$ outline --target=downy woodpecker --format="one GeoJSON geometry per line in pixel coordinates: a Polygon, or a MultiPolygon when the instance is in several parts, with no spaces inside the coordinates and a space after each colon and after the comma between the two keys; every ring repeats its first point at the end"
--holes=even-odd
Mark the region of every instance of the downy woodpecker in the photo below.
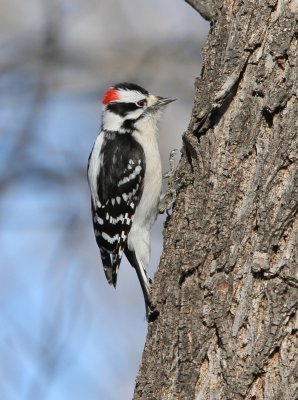
{"type": "Polygon", "coordinates": [[[88,180],[91,193],[91,204],[94,230],[96,239],[100,252],[105,275],[109,283],[116,287],[118,269],[124,253],[131,265],[135,268],[143,292],[145,303],[147,320],[153,312],[150,296],[150,287],[151,281],[146,272],[150,257],[150,230],[157,216],[161,190],[162,180],[161,163],[157,140],[157,124],[164,106],[176,99],[166,98],[153,95],[138,85],[130,83],[121,83],[107,89],[102,100],[103,106],[101,131],[95,142],[88,161],[88,180]]]}

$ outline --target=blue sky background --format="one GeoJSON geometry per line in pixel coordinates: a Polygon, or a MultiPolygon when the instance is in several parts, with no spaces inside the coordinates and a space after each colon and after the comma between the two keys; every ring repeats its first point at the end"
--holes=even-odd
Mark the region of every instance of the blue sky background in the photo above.
{"type": "MultiPolygon", "coordinates": [[[[100,127],[102,93],[110,84],[125,81],[139,83],[154,94],[179,98],[166,111],[160,127],[160,146],[163,158],[163,168],[167,171],[169,150],[181,147],[181,137],[187,126],[192,108],[194,78],[200,74],[200,47],[206,39],[208,25],[184,0],[121,0],[103,0],[95,2],[91,0],[33,0],[21,3],[16,0],[2,0],[0,7],[0,133],[1,137],[0,160],[0,400],[131,399],[147,331],[142,293],[134,270],[123,260],[120,270],[117,291],[110,287],[105,280],[91,225],[89,193],[86,178],[87,158],[100,127]]],[[[153,277],[162,249],[162,216],[154,226],[152,237],[152,254],[149,273],[153,277]]]]}

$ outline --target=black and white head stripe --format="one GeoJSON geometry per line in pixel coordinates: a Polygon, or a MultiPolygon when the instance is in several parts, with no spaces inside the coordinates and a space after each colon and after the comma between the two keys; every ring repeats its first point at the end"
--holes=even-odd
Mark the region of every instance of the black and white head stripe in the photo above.
{"type": "Polygon", "coordinates": [[[122,83],[112,87],[107,90],[103,98],[103,103],[107,109],[110,109],[110,106],[117,105],[117,103],[124,103],[128,104],[133,103],[135,104],[145,99],[150,95],[148,91],[139,86],[135,84],[127,83],[122,83]]]}
{"type": "Polygon", "coordinates": [[[132,91],[141,93],[146,96],[150,95],[149,94],[149,92],[137,84],[124,82],[125,83],[120,83],[114,86],[113,88],[117,90],[128,91],[132,91]]]}
{"type": "Polygon", "coordinates": [[[124,117],[128,115],[132,112],[137,110],[141,107],[135,102],[111,102],[111,103],[107,105],[106,110],[109,111],[113,112],[113,113],[122,117],[124,117]]]}
{"type": "Polygon", "coordinates": [[[133,220],[133,216],[142,194],[145,169],[145,162],[144,153],[142,147],[130,136],[118,134],[104,139],[101,151],[101,166],[97,179],[97,198],[92,202],[93,223],[96,239],[98,245],[102,251],[102,259],[106,276],[109,282],[116,285],[118,268],[120,264],[123,253],[126,247],[127,239],[133,220]]]}

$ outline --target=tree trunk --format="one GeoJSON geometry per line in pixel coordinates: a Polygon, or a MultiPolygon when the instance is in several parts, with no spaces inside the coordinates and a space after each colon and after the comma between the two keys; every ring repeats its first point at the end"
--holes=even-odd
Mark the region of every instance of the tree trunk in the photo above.
{"type": "Polygon", "coordinates": [[[297,61],[298,49],[298,0],[216,0],[210,1],[186,0],[212,22],[208,40],[203,50],[203,65],[201,76],[196,82],[195,102],[175,178],[181,185],[173,211],[166,224],[164,235],[164,252],[153,284],[153,298],[160,313],[156,320],[149,323],[148,334],[134,395],[134,400],[190,399],[202,400],[239,399],[290,400],[298,398],[297,280],[297,201],[298,197],[297,148],[298,113],[297,89],[298,71],[297,61]]]}

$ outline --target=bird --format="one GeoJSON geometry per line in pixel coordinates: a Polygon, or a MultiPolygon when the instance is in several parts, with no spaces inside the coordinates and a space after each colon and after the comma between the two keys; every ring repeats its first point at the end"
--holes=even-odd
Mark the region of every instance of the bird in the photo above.
{"type": "Polygon", "coordinates": [[[91,197],[91,208],[94,232],[97,244],[99,248],[105,276],[108,282],[116,288],[119,267],[124,254],[135,270],[143,292],[147,321],[156,314],[150,295],[152,282],[146,271],[150,258],[150,231],[157,217],[162,185],[162,172],[161,161],[157,138],[158,134],[158,122],[166,105],[176,100],[176,98],[155,96],[137,84],[124,82],[116,84],[108,88],[103,95],[102,102],[103,107],[101,129],[95,141],[88,160],[87,174],[91,197]]]}

